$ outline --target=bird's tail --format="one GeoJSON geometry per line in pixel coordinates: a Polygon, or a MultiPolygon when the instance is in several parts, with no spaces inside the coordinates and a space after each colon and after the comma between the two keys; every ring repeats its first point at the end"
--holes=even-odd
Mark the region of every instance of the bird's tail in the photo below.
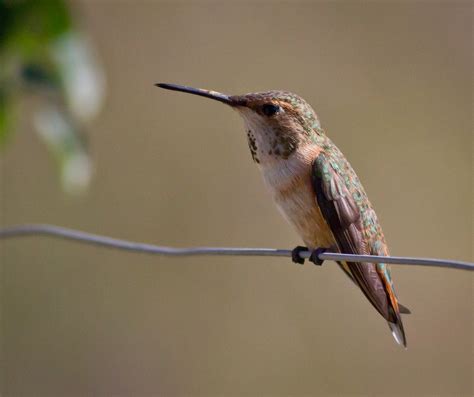
{"type": "Polygon", "coordinates": [[[411,312],[407,309],[403,305],[401,309],[392,284],[393,283],[389,282],[385,284],[387,289],[389,300],[389,312],[390,314],[388,322],[389,327],[391,331],[392,335],[397,343],[402,346],[406,349],[407,345],[406,336],[404,330],[400,312],[401,310],[411,312]]]}
{"type": "Polygon", "coordinates": [[[406,349],[407,345],[405,333],[403,328],[403,324],[400,322],[395,323],[389,322],[388,323],[389,327],[391,331],[392,335],[397,343],[402,346],[406,349]]]}

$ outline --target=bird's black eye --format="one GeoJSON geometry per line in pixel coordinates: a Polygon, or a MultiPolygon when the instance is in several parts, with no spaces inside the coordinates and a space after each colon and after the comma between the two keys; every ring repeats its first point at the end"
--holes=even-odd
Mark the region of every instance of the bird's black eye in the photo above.
{"type": "Polygon", "coordinates": [[[271,104],[271,103],[269,104],[264,104],[262,107],[262,112],[267,116],[272,116],[276,114],[280,109],[281,108],[277,105],[271,104]]]}

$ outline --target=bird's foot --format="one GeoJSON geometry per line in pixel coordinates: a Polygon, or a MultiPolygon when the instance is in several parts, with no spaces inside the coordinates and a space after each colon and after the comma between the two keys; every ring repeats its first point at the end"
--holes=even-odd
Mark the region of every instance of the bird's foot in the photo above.
{"type": "MultiPolygon", "coordinates": [[[[292,251],[292,262],[300,264],[304,264],[305,260],[305,259],[301,257],[300,253],[309,251],[310,250],[306,247],[302,246],[296,246],[292,251]]],[[[309,258],[308,257],[309,261],[318,266],[321,266],[325,260],[321,260],[319,257],[320,254],[325,252],[328,251],[328,248],[324,248],[320,247],[312,251],[312,252],[309,258]]]]}
{"type": "Polygon", "coordinates": [[[304,264],[305,260],[305,259],[300,256],[300,253],[303,252],[309,251],[307,247],[301,246],[296,246],[292,251],[292,261],[295,263],[300,264],[304,264]]]}
{"type": "Polygon", "coordinates": [[[320,247],[321,248],[318,248],[313,251],[312,252],[309,258],[309,260],[313,263],[318,266],[321,266],[324,260],[321,260],[319,257],[320,254],[325,252],[329,249],[320,247]]]}

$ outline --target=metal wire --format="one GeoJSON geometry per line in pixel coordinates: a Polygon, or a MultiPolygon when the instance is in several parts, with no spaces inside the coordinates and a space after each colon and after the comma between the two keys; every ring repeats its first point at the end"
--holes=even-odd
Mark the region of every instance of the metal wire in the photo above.
{"type": "MultiPolygon", "coordinates": [[[[199,247],[185,248],[176,248],[128,241],[99,235],[48,224],[26,224],[0,229],[0,239],[12,238],[26,236],[43,235],[50,236],[122,250],[168,256],[194,256],[198,255],[217,256],[258,256],[291,257],[293,250],[283,249],[258,248],[199,247]]],[[[324,252],[318,255],[319,259],[324,260],[381,263],[403,265],[410,265],[440,267],[474,271],[474,263],[441,259],[401,257],[343,254],[330,252],[324,252]]],[[[311,252],[303,252],[299,254],[304,259],[309,258],[311,252]]]]}

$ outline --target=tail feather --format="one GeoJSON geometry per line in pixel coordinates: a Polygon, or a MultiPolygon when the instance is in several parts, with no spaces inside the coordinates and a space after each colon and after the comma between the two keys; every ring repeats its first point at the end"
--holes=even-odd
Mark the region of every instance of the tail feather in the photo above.
{"type": "Polygon", "coordinates": [[[399,310],[401,314],[411,314],[411,310],[405,306],[401,304],[398,301],[398,304],[399,310]]]}
{"type": "Polygon", "coordinates": [[[407,346],[407,342],[400,313],[398,310],[393,310],[393,315],[395,318],[395,322],[388,321],[388,324],[392,334],[395,340],[398,344],[403,346],[406,350],[407,346]]]}
{"type": "Polygon", "coordinates": [[[389,327],[394,338],[397,343],[407,348],[407,343],[402,321],[401,317],[401,313],[411,313],[409,309],[404,306],[399,304],[396,295],[392,282],[390,277],[383,277],[383,279],[387,294],[389,306],[389,318],[387,318],[389,327]]]}

